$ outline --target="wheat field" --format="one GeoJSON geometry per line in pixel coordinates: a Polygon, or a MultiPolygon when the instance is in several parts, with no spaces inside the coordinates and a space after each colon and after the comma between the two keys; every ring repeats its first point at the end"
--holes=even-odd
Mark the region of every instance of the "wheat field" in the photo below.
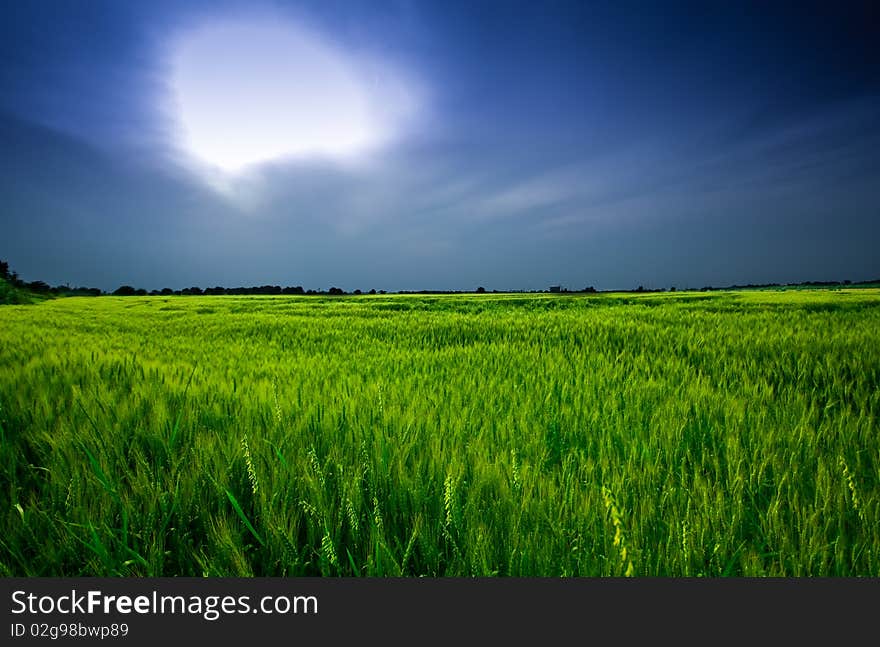
{"type": "Polygon", "coordinates": [[[572,295],[392,295],[332,297],[132,297],[66,298],[0,309],[0,574],[7,576],[795,576],[880,576],[880,290],[875,289],[572,295]]]}

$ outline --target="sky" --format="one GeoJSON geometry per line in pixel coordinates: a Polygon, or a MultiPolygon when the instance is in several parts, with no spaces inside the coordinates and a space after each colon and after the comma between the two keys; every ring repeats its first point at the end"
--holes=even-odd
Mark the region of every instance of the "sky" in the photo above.
{"type": "Polygon", "coordinates": [[[0,30],[0,256],[25,279],[113,290],[123,284],[149,289],[273,284],[344,290],[541,290],[555,284],[570,289],[694,288],[740,284],[880,278],[880,9],[875,2],[526,2],[369,0],[302,2],[36,0],[5,5],[0,30]]]}

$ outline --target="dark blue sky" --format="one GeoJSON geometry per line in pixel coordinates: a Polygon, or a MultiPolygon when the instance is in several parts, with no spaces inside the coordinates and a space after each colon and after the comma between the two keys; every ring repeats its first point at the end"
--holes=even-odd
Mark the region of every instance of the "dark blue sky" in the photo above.
{"type": "Polygon", "coordinates": [[[880,14],[872,1],[826,3],[456,2],[35,2],[7,3],[0,26],[0,253],[25,279],[112,289],[126,283],[146,288],[270,284],[375,289],[543,289],[552,284],[603,289],[876,278],[880,276],[880,14]]]}

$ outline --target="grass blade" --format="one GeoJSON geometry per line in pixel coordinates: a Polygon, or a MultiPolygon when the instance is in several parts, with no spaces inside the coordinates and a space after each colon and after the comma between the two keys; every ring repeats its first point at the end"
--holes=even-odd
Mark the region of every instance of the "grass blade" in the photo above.
{"type": "Polygon", "coordinates": [[[248,519],[234,495],[229,489],[225,489],[226,494],[234,509],[240,518],[254,537],[255,537],[260,544],[265,547],[265,544],[262,538],[248,519]]]}

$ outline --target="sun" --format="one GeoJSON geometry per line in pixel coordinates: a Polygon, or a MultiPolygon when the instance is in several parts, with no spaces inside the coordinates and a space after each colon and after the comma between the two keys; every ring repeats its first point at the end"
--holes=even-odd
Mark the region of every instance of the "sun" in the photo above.
{"type": "Polygon", "coordinates": [[[174,121],[178,148],[193,160],[231,174],[264,162],[295,158],[347,158],[371,150],[391,138],[398,118],[412,107],[411,96],[404,83],[390,72],[329,44],[318,35],[299,26],[278,21],[237,21],[207,23],[185,34],[176,43],[170,56],[170,110],[174,121]]]}

